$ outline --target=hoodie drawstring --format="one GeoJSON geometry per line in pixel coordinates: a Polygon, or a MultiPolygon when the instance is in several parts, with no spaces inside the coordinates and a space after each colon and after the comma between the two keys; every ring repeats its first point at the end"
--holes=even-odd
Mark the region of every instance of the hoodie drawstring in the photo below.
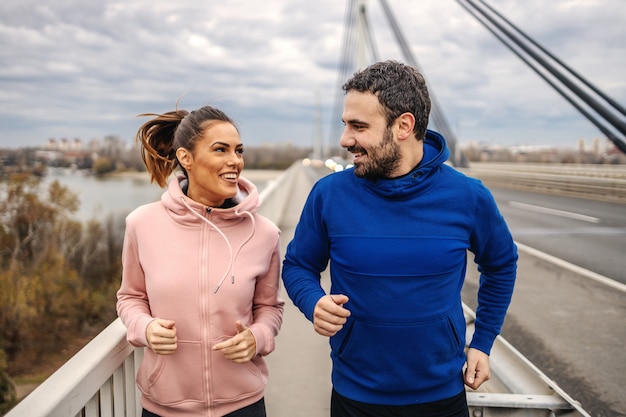
{"type": "Polygon", "coordinates": [[[238,248],[234,254],[233,253],[232,245],[226,236],[217,225],[216,225],[189,206],[184,197],[181,197],[180,200],[192,213],[201,219],[219,233],[226,243],[230,254],[230,263],[227,269],[222,276],[214,292],[217,293],[231,270],[232,270],[231,279],[231,283],[234,284],[235,276],[235,262],[236,258],[243,247],[253,237],[255,230],[255,223],[254,216],[248,211],[241,212],[238,210],[234,211],[236,216],[246,215],[251,219],[252,223],[251,232],[238,248]]]}
{"type": "MultiPolygon", "coordinates": [[[[254,235],[255,229],[255,223],[254,216],[248,211],[239,212],[238,208],[235,212],[236,216],[246,215],[251,219],[252,225],[251,231],[247,238],[240,245],[234,255],[231,262],[232,274],[231,283],[234,284],[235,274],[235,261],[239,253],[245,244],[251,240],[254,235]]],[[[214,293],[216,293],[221,283],[220,284],[214,293]]],[[[227,237],[222,234],[225,238],[227,237]]]]}

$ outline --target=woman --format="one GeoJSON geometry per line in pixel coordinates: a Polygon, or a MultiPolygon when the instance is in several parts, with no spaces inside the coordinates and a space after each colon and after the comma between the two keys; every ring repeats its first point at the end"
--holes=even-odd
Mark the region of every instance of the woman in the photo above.
{"type": "Polygon", "coordinates": [[[137,139],[141,146],[143,160],[153,181],[164,187],[174,168],[180,166],[182,174],[171,180],[160,201],[141,206],[127,216],[122,260],[123,264],[122,284],[117,294],[117,311],[128,330],[127,337],[132,346],[147,347],[137,378],[137,384],[142,393],[143,416],[265,416],[264,392],[268,377],[268,369],[263,357],[273,351],[275,338],[281,325],[284,302],[279,296],[280,248],[278,228],[267,219],[255,213],[260,203],[256,186],[240,176],[243,166],[243,147],[239,133],[232,120],[220,110],[206,106],[191,112],[177,110],[163,114],[145,114],[153,117],[138,130],[137,139]]]}

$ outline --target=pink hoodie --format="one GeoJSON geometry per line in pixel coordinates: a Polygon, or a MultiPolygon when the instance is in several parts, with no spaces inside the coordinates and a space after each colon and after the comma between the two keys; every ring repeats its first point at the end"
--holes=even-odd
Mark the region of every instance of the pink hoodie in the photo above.
{"type": "Polygon", "coordinates": [[[137,376],[137,384],[142,393],[141,406],[161,416],[221,416],[255,402],[263,397],[269,374],[264,357],[274,350],[274,339],[281,327],[284,301],[279,298],[280,248],[280,231],[272,222],[256,213],[260,201],[256,187],[243,177],[239,179],[238,204],[231,208],[208,208],[186,197],[179,183],[180,178],[172,181],[160,201],[141,206],[127,216],[122,258],[123,266],[122,283],[117,295],[117,312],[128,330],[127,339],[134,346],[147,346],[146,327],[155,317],[176,321],[177,349],[173,355],[159,355],[147,348],[137,376]],[[211,350],[212,346],[236,335],[236,320],[250,328],[256,340],[257,355],[248,363],[238,364],[226,359],[221,352],[211,350]]]}

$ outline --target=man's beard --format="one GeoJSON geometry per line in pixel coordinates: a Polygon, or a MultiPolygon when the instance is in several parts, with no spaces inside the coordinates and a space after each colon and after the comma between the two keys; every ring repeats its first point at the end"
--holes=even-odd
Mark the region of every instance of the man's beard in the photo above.
{"type": "MultiPolygon", "coordinates": [[[[354,168],[355,175],[372,180],[390,178],[400,163],[400,149],[397,143],[394,142],[391,129],[387,128],[384,134],[381,143],[368,150],[363,162],[355,163],[354,168]]],[[[351,152],[362,150],[364,148],[356,147],[352,147],[348,149],[351,152]]]]}

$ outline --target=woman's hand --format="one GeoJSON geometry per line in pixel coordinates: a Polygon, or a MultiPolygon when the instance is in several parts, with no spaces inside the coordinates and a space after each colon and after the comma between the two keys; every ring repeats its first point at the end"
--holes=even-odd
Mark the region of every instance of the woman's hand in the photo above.
{"type": "Polygon", "coordinates": [[[250,330],[239,321],[235,322],[237,334],[233,337],[223,342],[214,345],[212,349],[215,351],[221,351],[227,359],[237,363],[244,363],[250,361],[256,354],[256,339],[250,330]]]}
{"type": "Polygon", "coordinates": [[[175,322],[171,320],[161,319],[157,318],[149,323],[146,329],[146,338],[149,346],[155,353],[165,355],[173,354],[177,348],[177,342],[175,322]]]}

